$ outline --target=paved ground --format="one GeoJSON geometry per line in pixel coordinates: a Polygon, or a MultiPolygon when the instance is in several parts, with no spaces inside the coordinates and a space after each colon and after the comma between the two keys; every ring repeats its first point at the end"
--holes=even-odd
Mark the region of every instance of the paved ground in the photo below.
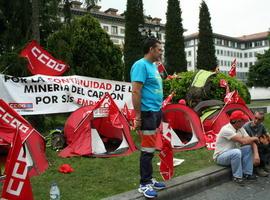
{"type": "Polygon", "coordinates": [[[270,199],[270,177],[264,178],[266,177],[260,177],[257,181],[253,182],[249,182],[243,187],[239,186],[231,181],[222,184],[206,190],[195,195],[184,199],[182,200],[237,200],[266,200],[270,199]]]}

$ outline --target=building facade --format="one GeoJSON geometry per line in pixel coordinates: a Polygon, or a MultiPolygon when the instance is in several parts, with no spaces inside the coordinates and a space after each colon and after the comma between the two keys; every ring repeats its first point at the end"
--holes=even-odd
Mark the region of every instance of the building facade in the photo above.
{"type": "MultiPolygon", "coordinates": [[[[218,64],[221,72],[228,74],[229,70],[234,59],[236,59],[237,63],[237,78],[241,80],[246,81],[247,79],[247,75],[251,66],[254,65],[257,59],[257,54],[262,54],[269,49],[269,42],[268,37],[270,33],[268,30],[267,32],[263,32],[250,35],[246,35],[241,37],[231,37],[219,34],[213,34],[216,53],[216,56],[218,60],[218,64]]],[[[196,63],[198,43],[198,33],[194,33],[185,37],[185,48],[187,60],[187,67],[188,71],[196,69],[196,63]]]]}
{"type": "MultiPolygon", "coordinates": [[[[237,63],[237,78],[245,82],[247,79],[247,75],[251,66],[254,65],[257,59],[256,54],[262,54],[269,49],[269,42],[268,38],[270,31],[250,35],[246,35],[241,37],[231,37],[214,33],[214,41],[217,60],[218,58],[218,64],[221,72],[228,73],[231,67],[232,60],[236,59],[237,63]]],[[[125,19],[124,14],[118,14],[118,9],[110,8],[105,11],[100,11],[101,7],[96,5],[88,11],[100,22],[101,26],[109,35],[114,44],[118,45],[123,49],[125,33],[125,19]]],[[[196,70],[196,63],[198,43],[198,32],[190,35],[185,35],[185,49],[187,61],[187,71],[196,70]]],[[[145,29],[150,30],[154,36],[158,35],[163,46],[165,42],[165,24],[160,23],[161,19],[149,17],[145,17],[145,29]],[[160,32],[155,31],[156,24],[160,27],[160,32]]],[[[83,15],[88,12],[86,9],[81,7],[81,3],[77,1],[73,1],[71,10],[74,15],[83,15]]]]}

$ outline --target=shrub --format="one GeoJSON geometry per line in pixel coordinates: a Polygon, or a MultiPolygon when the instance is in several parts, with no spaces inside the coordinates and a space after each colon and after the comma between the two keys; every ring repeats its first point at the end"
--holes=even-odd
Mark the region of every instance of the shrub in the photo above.
{"type": "MultiPolygon", "coordinates": [[[[219,83],[221,79],[225,79],[228,83],[229,85],[230,91],[237,90],[239,94],[244,100],[247,104],[249,104],[251,99],[250,94],[246,85],[240,81],[236,80],[236,79],[224,74],[220,73],[217,74],[210,77],[208,82],[209,86],[206,96],[202,98],[202,100],[213,99],[219,100],[223,101],[224,98],[226,93],[225,88],[220,88],[219,83]]],[[[175,93],[173,100],[174,103],[178,102],[181,99],[186,99],[186,96],[189,90],[193,80],[197,72],[193,72],[189,71],[190,72],[183,72],[178,74],[177,77],[169,80],[169,79],[164,80],[164,97],[166,98],[170,93],[174,91],[175,93]]]]}

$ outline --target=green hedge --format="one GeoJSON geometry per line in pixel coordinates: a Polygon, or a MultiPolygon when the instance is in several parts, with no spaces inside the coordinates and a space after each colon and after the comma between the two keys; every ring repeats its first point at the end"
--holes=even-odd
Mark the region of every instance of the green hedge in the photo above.
{"type": "MultiPolygon", "coordinates": [[[[226,93],[225,88],[221,88],[219,85],[220,80],[223,79],[227,80],[227,81],[229,85],[230,91],[237,90],[240,96],[244,99],[247,104],[249,104],[251,99],[250,94],[246,85],[242,82],[222,73],[219,73],[209,78],[209,88],[210,88],[207,93],[207,94],[208,95],[201,100],[214,99],[223,101],[225,94],[226,93]]],[[[188,72],[184,72],[177,74],[177,77],[173,79],[169,80],[169,79],[164,80],[164,98],[165,98],[173,91],[175,91],[176,95],[174,96],[173,101],[174,103],[178,102],[179,99],[186,99],[187,92],[188,92],[192,83],[193,79],[195,76],[196,72],[190,71],[188,72]]]]}

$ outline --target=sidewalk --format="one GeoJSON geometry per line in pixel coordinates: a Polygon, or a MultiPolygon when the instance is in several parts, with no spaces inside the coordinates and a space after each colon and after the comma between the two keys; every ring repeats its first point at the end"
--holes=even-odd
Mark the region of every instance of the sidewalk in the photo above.
{"type": "MultiPolygon", "coordinates": [[[[215,165],[205,169],[187,174],[186,175],[177,177],[171,180],[166,183],[167,188],[164,190],[158,192],[158,198],[155,199],[166,200],[181,199],[195,194],[212,186],[214,186],[230,180],[231,176],[231,172],[230,169],[215,165]]],[[[132,200],[145,199],[143,195],[139,193],[136,188],[136,190],[129,191],[124,193],[113,196],[103,199],[104,200],[132,200]]]]}

